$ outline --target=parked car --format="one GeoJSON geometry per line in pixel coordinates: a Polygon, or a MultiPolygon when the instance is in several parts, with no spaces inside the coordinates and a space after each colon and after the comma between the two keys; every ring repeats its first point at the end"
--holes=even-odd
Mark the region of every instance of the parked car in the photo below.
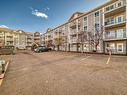
{"type": "Polygon", "coordinates": [[[48,52],[50,49],[46,47],[39,47],[35,49],[34,48],[34,52],[38,52],[36,53],[43,52],[48,52]]]}

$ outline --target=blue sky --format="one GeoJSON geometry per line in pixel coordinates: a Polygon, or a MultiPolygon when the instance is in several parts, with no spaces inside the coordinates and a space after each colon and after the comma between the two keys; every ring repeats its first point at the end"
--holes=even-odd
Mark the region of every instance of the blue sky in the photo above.
{"type": "Polygon", "coordinates": [[[52,28],[56,27],[57,26],[66,22],[73,13],[77,11],[84,12],[94,8],[108,1],[109,0],[0,0],[0,26],[6,26],[12,29],[21,29],[25,31],[32,32],[38,31],[41,32],[45,32],[49,27],[52,28]]]}

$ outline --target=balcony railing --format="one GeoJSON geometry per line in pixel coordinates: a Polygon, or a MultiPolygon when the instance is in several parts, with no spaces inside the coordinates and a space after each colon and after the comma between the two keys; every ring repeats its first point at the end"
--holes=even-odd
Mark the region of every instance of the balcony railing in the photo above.
{"type": "Polygon", "coordinates": [[[76,29],[76,24],[72,25],[69,27],[72,29],[76,29]]]}
{"type": "Polygon", "coordinates": [[[74,35],[77,34],[76,30],[74,31],[70,31],[70,35],[74,35]]]}
{"type": "Polygon", "coordinates": [[[126,21],[126,16],[124,15],[122,15],[117,17],[106,19],[105,24],[106,27],[112,25],[123,23],[126,21]]]}
{"type": "Polygon", "coordinates": [[[77,39],[75,38],[74,38],[69,41],[72,43],[77,43],[77,39]]]}
{"type": "Polygon", "coordinates": [[[6,41],[13,41],[13,39],[9,38],[11,39],[7,38],[6,41]]]}
{"type": "Polygon", "coordinates": [[[106,34],[105,36],[105,40],[113,40],[111,39],[116,40],[123,39],[127,39],[126,34],[126,32],[124,32],[121,34],[117,34],[117,32],[115,32],[114,35],[110,35],[106,34]]]}
{"type": "Polygon", "coordinates": [[[120,8],[124,7],[126,5],[126,1],[125,0],[121,0],[121,1],[110,5],[105,8],[105,13],[108,13],[120,8]]]}

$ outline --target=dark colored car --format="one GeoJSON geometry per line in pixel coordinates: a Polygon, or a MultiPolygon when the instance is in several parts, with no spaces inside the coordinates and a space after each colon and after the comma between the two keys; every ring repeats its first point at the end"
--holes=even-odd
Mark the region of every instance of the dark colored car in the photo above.
{"type": "Polygon", "coordinates": [[[38,53],[41,52],[48,52],[50,49],[46,47],[39,47],[33,50],[38,53]]]}

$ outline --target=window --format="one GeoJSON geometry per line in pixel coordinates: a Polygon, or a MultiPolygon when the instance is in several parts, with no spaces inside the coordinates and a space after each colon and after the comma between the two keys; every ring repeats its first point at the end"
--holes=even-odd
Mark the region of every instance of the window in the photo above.
{"type": "Polygon", "coordinates": [[[98,29],[99,27],[99,23],[95,23],[95,29],[98,29]]]}
{"type": "Polygon", "coordinates": [[[117,38],[123,38],[123,29],[118,29],[117,32],[117,38]]]}
{"type": "Polygon", "coordinates": [[[123,16],[122,15],[117,17],[116,18],[116,23],[122,22],[123,20],[123,16]]]}
{"type": "Polygon", "coordinates": [[[87,31],[87,26],[85,26],[84,29],[84,31],[87,31]]]}
{"type": "Polygon", "coordinates": [[[123,43],[118,43],[117,46],[117,52],[121,52],[122,54],[123,50],[123,43]]]}
{"type": "Polygon", "coordinates": [[[110,38],[114,38],[115,36],[115,31],[110,31],[106,33],[107,37],[110,38]]]}
{"type": "Polygon", "coordinates": [[[108,7],[107,6],[106,11],[109,11],[110,9],[110,7],[108,7]]]}
{"type": "Polygon", "coordinates": [[[99,16],[99,11],[95,13],[95,17],[99,16]]]}
{"type": "Polygon", "coordinates": [[[78,30],[82,29],[81,28],[79,24],[78,26],[78,30]]]}
{"type": "Polygon", "coordinates": [[[106,11],[110,11],[110,10],[114,9],[114,5],[112,5],[107,7],[106,6],[106,11]]]}
{"type": "Polygon", "coordinates": [[[111,5],[110,8],[110,10],[114,9],[114,5],[111,5]]]}
{"type": "Polygon", "coordinates": [[[108,43],[107,46],[107,48],[111,49],[113,52],[115,49],[115,44],[113,43],[108,43]]]}
{"type": "Polygon", "coordinates": [[[117,8],[118,7],[122,6],[122,2],[120,2],[117,4],[117,8]]]}
{"type": "Polygon", "coordinates": [[[84,17],[84,21],[87,21],[87,17],[84,17]]]}
{"type": "Polygon", "coordinates": [[[108,25],[110,21],[109,20],[108,18],[106,21],[105,19],[105,25],[108,25]]]}
{"type": "Polygon", "coordinates": [[[110,21],[110,24],[114,24],[115,22],[114,18],[113,17],[110,21]]]}

